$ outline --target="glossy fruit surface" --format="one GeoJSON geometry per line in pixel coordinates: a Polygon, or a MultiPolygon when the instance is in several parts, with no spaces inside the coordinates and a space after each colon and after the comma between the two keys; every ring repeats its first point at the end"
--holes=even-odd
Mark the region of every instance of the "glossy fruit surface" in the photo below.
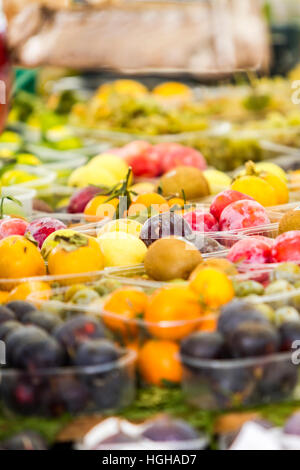
{"type": "Polygon", "coordinates": [[[199,271],[190,283],[190,287],[193,291],[193,292],[199,296],[199,300],[204,307],[212,309],[218,308],[231,300],[234,296],[234,290],[232,282],[228,276],[222,271],[216,268],[210,267],[205,267],[199,271]]]}
{"type": "Polygon", "coordinates": [[[187,238],[192,236],[192,230],[189,224],[185,221],[183,217],[173,212],[168,212],[161,214],[157,215],[150,218],[145,222],[142,228],[140,234],[140,238],[148,248],[152,243],[161,238],[173,236],[187,238]]]}
{"type": "Polygon", "coordinates": [[[1,278],[7,278],[11,279],[16,278],[37,276],[46,274],[46,266],[38,248],[31,242],[24,237],[17,235],[6,238],[0,241],[0,274],[1,278]]]}
{"type": "Polygon", "coordinates": [[[254,201],[241,200],[232,203],[225,208],[222,213],[219,222],[221,231],[228,230],[238,230],[242,229],[251,228],[257,226],[270,224],[270,220],[265,210],[258,202],[254,201]]]}
{"type": "Polygon", "coordinates": [[[124,232],[109,232],[101,235],[97,240],[104,259],[104,266],[109,267],[126,266],[139,264],[143,262],[147,251],[145,244],[135,236],[124,232]]]}
{"type": "Polygon", "coordinates": [[[231,184],[231,189],[239,191],[252,197],[263,206],[273,206],[277,205],[278,201],[276,191],[272,185],[267,181],[263,179],[258,176],[246,175],[238,178],[231,184]]]}
{"type": "Polygon", "coordinates": [[[101,323],[97,320],[93,318],[89,317],[85,315],[79,315],[67,321],[62,325],[55,329],[54,336],[67,351],[70,357],[74,357],[75,352],[79,345],[88,340],[93,339],[101,339],[105,337],[105,331],[101,323]]]}
{"type": "Polygon", "coordinates": [[[278,352],[280,344],[280,340],[279,335],[274,327],[270,325],[254,322],[245,322],[236,327],[234,331],[230,334],[230,339],[228,343],[230,354],[235,358],[256,357],[268,355],[278,352]]]}
{"type": "Polygon", "coordinates": [[[230,189],[227,190],[223,191],[215,196],[210,206],[210,213],[218,220],[219,220],[224,209],[230,204],[237,201],[242,200],[255,200],[249,196],[238,191],[230,189]]]}
{"type": "Polygon", "coordinates": [[[223,307],[222,307],[220,315],[218,321],[218,331],[223,334],[225,338],[230,336],[235,329],[241,324],[247,322],[252,322],[265,324],[269,324],[268,320],[254,306],[243,300],[235,299],[223,307]]]}
{"type": "Polygon", "coordinates": [[[79,366],[93,366],[112,363],[119,359],[121,354],[119,349],[116,347],[112,341],[105,339],[91,339],[93,340],[88,340],[79,345],[78,349],[72,361],[74,365],[79,366]]]}
{"type": "Polygon", "coordinates": [[[124,232],[131,235],[135,236],[139,238],[142,227],[142,224],[135,220],[127,219],[123,219],[113,220],[107,223],[103,226],[97,231],[97,235],[99,238],[102,234],[112,232],[124,232]]]}
{"type": "Polygon", "coordinates": [[[39,302],[49,300],[52,292],[50,286],[46,282],[38,281],[27,281],[19,284],[11,290],[7,299],[8,302],[19,301],[26,301],[30,297],[32,297],[31,301],[39,306],[39,302]]]}
{"type": "Polygon", "coordinates": [[[140,290],[127,287],[129,288],[121,288],[111,293],[104,303],[103,306],[104,313],[103,320],[106,326],[112,330],[120,332],[125,335],[129,334],[132,335],[137,333],[137,326],[134,320],[137,320],[143,316],[147,306],[148,298],[146,294],[140,290]],[[113,314],[113,316],[105,315],[106,312],[113,314]]]}
{"type": "Polygon", "coordinates": [[[142,213],[151,208],[151,210],[156,212],[161,213],[169,211],[169,206],[168,202],[165,198],[160,195],[156,193],[150,193],[144,194],[138,196],[134,202],[130,206],[128,210],[128,217],[133,217],[140,213],[142,213]]]}
{"type": "Polygon", "coordinates": [[[231,247],[228,253],[227,258],[232,262],[236,264],[241,263],[252,263],[263,264],[271,262],[272,258],[271,253],[271,248],[265,241],[250,237],[251,238],[240,240],[231,247]]]}
{"type": "MultiPolygon", "coordinates": [[[[108,201],[109,196],[105,195],[96,196],[88,202],[84,210],[84,214],[88,216],[97,216],[97,220],[101,220],[107,217],[112,219],[114,215],[115,211],[118,206],[119,202],[118,197],[108,201]]],[[[92,222],[95,219],[91,219],[92,222]]]]}
{"type": "Polygon", "coordinates": [[[0,239],[2,239],[8,237],[12,235],[19,235],[23,236],[26,232],[28,228],[28,222],[20,218],[5,218],[1,220],[0,221],[0,239]]]}
{"type": "Polygon", "coordinates": [[[225,342],[223,336],[218,332],[211,333],[203,332],[196,332],[183,339],[181,342],[180,350],[180,354],[183,355],[195,358],[206,359],[220,359],[224,354],[225,346],[225,342]]]}
{"type": "Polygon", "coordinates": [[[152,295],[147,306],[144,318],[147,325],[147,329],[152,335],[162,339],[169,339],[176,340],[184,337],[195,330],[202,314],[202,310],[198,301],[197,295],[187,287],[181,286],[171,286],[159,290],[152,295]]]}
{"type": "Polygon", "coordinates": [[[162,385],[164,380],[170,382],[179,383],[182,376],[182,370],[179,358],[178,359],[179,345],[171,341],[148,340],[142,347],[139,353],[138,364],[139,371],[143,379],[146,383],[159,386],[162,385]]]}
{"type": "Polygon", "coordinates": [[[280,235],[276,238],[275,242],[272,248],[272,257],[275,262],[300,261],[300,231],[290,231],[280,235]]]}
{"type": "MultiPolygon", "coordinates": [[[[58,245],[50,252],[48,259],[48,270],[50,275],[72,274],[85,273],[102,270],[104,267],[104,259],[99,245],[94,238],[79,233],[68,239],[61,238],[58,245]]],[[[61,281],[66,285],[73,283],[73,279],[61,281]]],[[[84,277],[82,278],[77,278],[76,282],[83,282],[84,277]]]]}
{"type": "Polygon", "coordinates": [[[219,230],[219,226],[218,222],[215,218],[211,213],[207,213],[201,210],[197,210],[188,212],[183,215],[184,219],[188,222],[192,229],[192,230],[202,232],[213,232],[219,230]]]}
{"type": "Polygon", "coordinates": [[[58,230],[62,230],[67,228],[65,224],[59,220],[54,218],[48,217],[43,218],[35,220],[28,225],[27,230],[37,242],[40,249],[42,247],[43,243],[48,236],[52,233],[58,230]]]}
{"type": "Polygon", "coordinates": [[[205,170],[206,166],[206,162],[202,154],[196,150],[192,148],[188,147],[175,143],[162,143],[154,146],[154,152],[157,153],[162,164],[162,172],[164,173],[170,170],[179,166],[188,166],[200,169],[201,170],[205,170]]]}

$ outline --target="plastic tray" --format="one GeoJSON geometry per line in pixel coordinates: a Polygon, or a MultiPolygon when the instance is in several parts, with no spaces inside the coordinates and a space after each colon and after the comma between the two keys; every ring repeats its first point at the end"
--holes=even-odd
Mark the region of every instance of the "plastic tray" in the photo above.
{"type": "Polygon", "coordinates": [[[12,185],[12,187],[23,187],[38,190],[48,186],[53,183],[56,177],[56,174],[48,169],[44,168],[41,166],[37,166],[16,165],[14,169],[24,171],[37,177],[37,178],[26,182],[15,185],[12,185]]]}
{"type": "Polygon", "coordinates": [[[292,363],[291,352],[286,353],[280,353],[263,357],[242,359],[216,360],[202,360],[185,356],[181,356],[184,371],[183,375],[182,386],[187,402],[201,409],[212,410],[232,409],[248,406],[257,406],[265,404],[287,401],[300,400],[299,387],[300,383],[299,376],[300,367],[292,363]]]}
{"type": "Polygon", "coordinates": [[[22,205],[22,207],[26,216],[31,216],[32,214],[33,200],[34,199],[36,195],[36,191],[34,189],[18,187],[19,186],[12,186],[10,187],[2,187],[1,190],[1,196],[12,196],[17,199],[19,200],[22,205]]]}
{"type": "Polygon", "coordinates": [[[68,413],[72,415],[101,412],[116,411],[131,404],[135,396],[135,370],[136,352],[129,350],[123,350],[123,355],[119,360],[103,365],[83,367],[65,367],[50,369],[41,369],[30,372],[22,370],[0,368],[0,395],[3,408],[11,413],[42,416],[58,416],[63,413],[68,413]],[[31,395],[31,399],[26,401],[18,400],[17,391],[22,385],[31,395]]]}

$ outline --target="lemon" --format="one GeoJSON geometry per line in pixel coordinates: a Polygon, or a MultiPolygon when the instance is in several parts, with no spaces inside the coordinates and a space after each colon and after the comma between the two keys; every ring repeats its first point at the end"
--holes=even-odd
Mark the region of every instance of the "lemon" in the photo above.
{"type": "Polygon", "coordinates": [[[138,238],[139,238],[140,232],[142,228],[142,224],[137,221],[129,219],[120,219],[118,220],[113,220],[107,223],[102,227],[100,229],[98,232],[98,237],[99,237],[105,233],[114,232],[122,232],[130,234],[138,238]]]}
{"type": "Polygon", "coordinates": [[[260,163],[256,163],[255,166],[259,171],[262,171],[273,174],[276,176],[277,176],[285,182],[287,182],[287,175],[281,167],[271,162],[258,162],[260,163]]]}
{"type": "Polygon", "coordinates": [[[147,251],[147,247],[140,239],[133,235],[122,232],[109,232],[102,235],[97,239],[99,243],[104,259],[105,267],[113,267],[135,265],[143,262],[147,251]]]}
{"type": "Polygon", "coordinates": [[[229,188],[232,180],[229,176],[222,172],[214,169],[208,169],[203,172],[204,175],[209,185],[211,194],[217,194],[227,188],[229,188]]]}
{"type": "Polygon", "coordinates": [[[96,170],[100,169],[104,169],[108,171],[119,181],[124,180],[128,172],[128,166],[124,159],[121,158],[112,154],[103,154],[95,157],[89,162],[87,166],[96,170]]]}
{"type": "Polygon", "coordinates": [[[103,168],[93,168],[93,166],[90,167],[87,165],[76,169],[73,171],[69,178],[68,184],[71,186],[84,187],[90,185],[102,186],[107,187],[113,186],[118,183],[118,179],[109,171],[103,168]]]}

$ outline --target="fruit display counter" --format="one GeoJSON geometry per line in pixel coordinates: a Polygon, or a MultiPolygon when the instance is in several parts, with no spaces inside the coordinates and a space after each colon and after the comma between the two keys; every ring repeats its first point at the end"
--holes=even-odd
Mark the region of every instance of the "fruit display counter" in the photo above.
{"type": "Polygon", "coordinates": [[[65,442],[77,449],[194,449],[228,447],[247,418],[254,427],[266,419],[280,427],[299,405],[299,365],[294,359],[294,341],[300,340],[300,184],[298,158],[299,118],[289,99],[290,79],[256,79],[251,84],[191,88],[182,82],[163,82],[152,88],[133,80],[118,80],[103,84],[89,95],[84,89],[56,91],[31,96],[21,90],[13,101],[6,129],[0,137],[0,343],[5,345],[6,358],[0,370],[0,448],[24,447],[25,440],[34,449],[65,442]],[[236,412],[238,424],[232,427],[223,424],[236,412]]]}

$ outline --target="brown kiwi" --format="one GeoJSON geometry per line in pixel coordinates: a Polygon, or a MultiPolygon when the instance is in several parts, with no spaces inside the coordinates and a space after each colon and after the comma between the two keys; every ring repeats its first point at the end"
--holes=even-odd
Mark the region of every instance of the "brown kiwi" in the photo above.
{"type": "Polygon", "coordinates": [[[300,209],[295,209],[288,211],[281,219],[279,223],[279,234],[294,230],[300,230],[300,209]]]}
{"type": "Polygon", "coordinates": [[[156,240],[148,249],[144,262],[145,271],[150,278],[159,281],[170,281],[176,279],[187,279],[196,266],[202,262],[202,258],[201,254],[194,245],[182,239],[173,237],[156,240]]]}
{"type": "Polygon", "coordinates": [[[203,174],[198,168],[182,166],[178,166],[164,175],[162,177],[159,183],[163,196],[167,197],[172,196],[182,197],[183,193],[187,199],[190,200],[201,198],[209,195],[210,192],[208,183],[203,174]]]}
{"type": "Polygon", "coordinates": [[[198,272],[205,267],[209,267],[216,268],[222,271],[229,276],[238,274],[238,272],[236,268],[233,263],[226,259],[220,258],[213,258],[205,260],[193,270],[189,277],[190,280],[194,279],[198,272]]]}

